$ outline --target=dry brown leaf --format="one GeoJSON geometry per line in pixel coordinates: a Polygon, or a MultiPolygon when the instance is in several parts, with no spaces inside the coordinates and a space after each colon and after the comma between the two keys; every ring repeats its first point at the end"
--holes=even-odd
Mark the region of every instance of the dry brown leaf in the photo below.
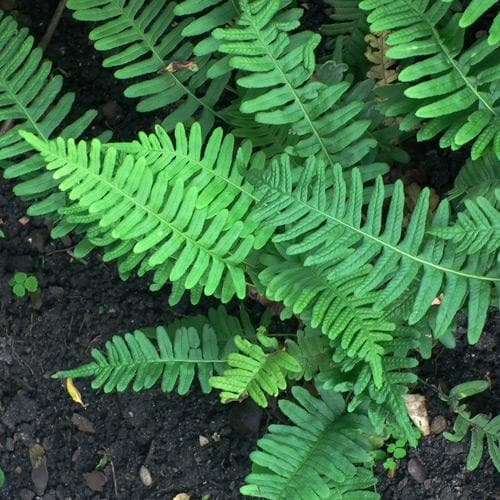
{"type": "Polygon", "coordinates": [[[188,60],[189,61],[173,61],[166,66],[166,67],[162,69],[157,73],[174,73],[180,70],[186,69],[192,72],[198,72],[199,68],[196,62],[188,60]]]}
{"type": "Polygon", "coordinates": [[[426,400],[425,396],[418,394],[409,394],[404,396],[405,403],[408,414],[412,421],[422,433],[424,436],[428,436],[430,433],[429,417],[428,416],[426,404],[426,400]]]}
{"type": "Polygon", "coordinates": [[[390,31],[385,31],[378,33],[370,33],[365,36],[365,40],[368,44],[365,54],[366,58],[374,65],[367,71],[367,77],[376,81],[376,86],[381,86],[390,84],[397,80],[398,76],[398,69],[396,65],[396,61],[386,56],[386,53],[389,47],[386,43],[386,39],[390,31]]]}
{"type": "Polygon", "coordinates": [[[435,305],[437,306],[441,304],[444,297],[443,293],[440,294],[435,298],[433,300],[431,304],[431,305],[435,305]]]}
{"type": "Polygon", "coordinates": [[[22,216],[18,221],[22,226],[27,225],[30,221],[30,217],[26,216],[22,216]]]}
{"type": "Polygon", "coordinates": [[[81,394],[78,389],[75,385],[72,378],[70,377],[66,379],[66,389],[72,400],[86,408],[88,405],[83,402],[81,394]]]}

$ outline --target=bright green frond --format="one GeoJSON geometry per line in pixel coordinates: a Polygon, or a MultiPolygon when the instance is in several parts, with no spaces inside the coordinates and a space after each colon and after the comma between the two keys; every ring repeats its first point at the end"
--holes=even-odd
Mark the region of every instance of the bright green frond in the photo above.
{"type": "Polygon", "coordinates": [[[256,194],[260,199],[254,215],[263,223],[284,229],[273,237],[273,241],[285,243],[287,255],[301,255],[306,267],[321,269],[322,277],[333,283],[343,280],[369,266],[369,271],[355,289],[354,296],[361,299],[374,292],[374,310],[380,311],[398,299],[412,283],[420,283],[410,318],[411,325],[418,322],[430,308],[433,300],[441,291],[445,295],[436,320],[436,336],[443,335],[465,300],[469,296],[469,329],[482,330],[493,284],[500,282],[493,255],[481,259],[456,253],[454,245],[445,243],[442,239],[425,234],[428,227],[442,227],[448,225],[449,209],[446,200],[441,203],[430,223],[428,190],[423,190],[407,226],[404,230],[404,191],[401,181],[395,184],[387,215],[384,209],[384,186],[381,178],[377,179],[365,213],[363,202],[363,185],[359,171],[354,168],[349,184],[344,180],[341,168],[337,165],[333,170],[333,187],[327,189],[325,165],[313,159],[309,160],[296,186],[292,189],[292,174],[288,158],[284,155],[265,176],[256,194]]]}
{"type": "Polygon", "coordinates": [[[74,17],[79,20],[97,23],[89,35],[97,50],[109,53],[102,64],[106,67],[115,68],[115,78],[133,80],[124,93],[127,97],[140,98],[137,111],[146,112],[169,107],[170,113],[161,124],[169,131],[179,122],[189,123],[195,115],[206,133],[210,130],[216,117],[224,118],[215,108],[230,75],[223,75],[206,86],[207,72],[213,63],[209,54],[195,58],[188,36],[206,35],[210,28],[208,18],[213,27],[223,24],[234,14],[217,8],[206,14],[206,19],[178,18],[175,13],[183,14],[192,11],[192,2],[184,2],[178,5],[167,0],[100,0],[90,3],[86,0],[68,0],[68,7],[74,11],[74,17]]]}
{"type": "Polygon", "coordinates": [[[269,432],[257,442],[259,449],[250,454],[254,469],[246,478],[246,485],[241,488],[241,494],[274,500],[325,499],[364,499],[373,500],[379,497],[375,492],[361,491],[365,488],[372,488],[376,481],[372,474],[362,466],[370,462],[368,438],[371,432],[371,427],[365,416],[344,413],[345,405],[341,396],[332,392],[321,391],[321,399],[313,397],[306,389],[296,386],[291,389],[296,402],[280,400],[279,405],[281,410],[292,423],[288,425],[272,424],[269,428],[269,432]]]}
{"type": "Polygon", "coordinates": [[[201,130],[195,125],[188,136],[183,126],[176,127],[176,146],[162,129],[157,129],[157,135],[141,136],[141,141],[126,145],[107,146],[94,139],[91,143],[59,140],[47,143],[30,134],[22,134],[45,158],[47,170],[54,176],[61,191],[67,193],[76,206],[73,215],[69,209],[65,214],[65,220],[70,226],[86,214],[92,222],[82,243],[83,250],[97,246],[106,246],[105,260],[119,259],[119,270],[126,275],[139,266],[139,275],[154,269],[156,286],[160,286],[168,280],[176,284],[179,290],[195,289],[208,295],[217,294],[225,303],[235,295],[242,298],[246,295],[245,260],[260,238],[260,244],[271,234],[261,231],[256,235],[258,228],[249,218],[249,208],[254,199],[239,170],[249,167],[252,151],[247,145],[234,152],[234,142],[231,136],[224,137],[220,130],[215,130],[204,149],[201,130]]]}
{"type": "Polygon", "coordinates": [[[238,336],[233,339],[239,352],[229,354],[227,361],[229,368],[224,371],[223,375],[211,377],[209,381],[212,387],[221,390],[221,401],[224,403],[248,397],[252,398],[259,406],[267,407],[267,395],[276,396],[286,388],[286,378],[289,373],[299,373],[302,369],[297,360],[285,351],[280,349],[277,340],[266,336],[264,331],[257,331],[257,339],[261,345],[252,343],[238,336]]]}
{"type": "Polygon", "coordinates": [[[60,75],[52,76],[52,63],[43,59],[42,48],[34,48],[34,41],[26,28],[19,28],[16,21],[11,17],[5,17],[0,10],[0,123],[11,119],[14,125],[5,133],[0,136],[0,168],[5,168],[5,178],[18,180],[15,193],[28,200],[43,194],[47,196],[44,207],[38,204],[37,214],[52,214],[60,207],[66,205],[65,195],[54,194],[56,183],[44,168],[44,160],[37,154],[20,160],[17,158],[33,151],[33,147],[19,136],[20,129],[30,131],[47,140],[56,133],[66,137],[78,137],[88,126],[97,112],[89,111],[64,129],[60,127],[70,113],[75,98],[74,94],[62,94],[63,79],[60,75]]]}
{"type": "Polygon", "coordinates": [[[472,1],[462,16],[458,13],[454,14],[450,10],[453,3],[440,0],[421,0],[409,2],[402,0],[363,0],[360,4],[361,8],[371,11],[368,18],[372,32],[391,31],[386,41],[390,47],[387,53],[390,58],[402,60],[405,66],[399,74],[399,80],[407,84],[402,88],[407,99],[406,106],[401,95],[397,96],[392,105],[384,104],[386,115],[391,116],[405,115],[401,127],[423,123],[417,137],[421,140],[428,140],[441,133],[440,146],[457,149],[468,143],[472,143],[471,155],[474,160],[492,148],[500,159],[500,94],[498,90],[500,71],[500,39],[495,40],[500,17],[495,19],[490,37],[480,38],[470,46],[464,47],[465,27],[474,22],[478,15],[491,6],[490,0],[472,1]]]}

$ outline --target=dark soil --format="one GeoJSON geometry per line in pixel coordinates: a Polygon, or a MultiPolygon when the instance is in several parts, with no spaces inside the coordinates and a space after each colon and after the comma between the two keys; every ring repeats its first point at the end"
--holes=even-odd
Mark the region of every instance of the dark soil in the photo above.
{"type": "MultiPolygon", "coordinates": [[[[209,494],[211,499],[239,499],[238,490],[250,468],[249,454],[267,418],[247,419],[254,409],[220,405],[215,395],[205,396],[194,390],[187,398],[163,394],[156,390],[138,395],[131,394],[104,396],[90,391],[87,383],[77,382],[88,408],[84,409],[71,400],[60,382],[49,379],[52,372],[82,363],[93,346],[102,346],[113,334],[171,321],[174,317],[193,312],[186,303],[171,310],[167,303],[167,292],[150,293],[144,280],[120,281],[113,265],[103,264],[98,255],[76,262],[69,251],[73,241],[51,242],[45,220],[30,219],[26,224],[19,222],[27,207],[13,197],[11,184],[0,181],[0,223],[7,237],[0,240],[0,463],[7,476],[7,485],[1,494],[4,499],[64,499],[170,499],[183,492],[196,499],[209,494]],[[32,300],[13,298],[7,281],[16,270],[36,274],[40,283],[40,295],[32,300]],[[38,451],[34,444],[42,445],[46,457],[33,475],[30,455],[38,451]],[[145,487],[138,473],[143,465],[152,477],[152,486],[145,487]],[[200,446],[200,435],[208,438],[208,445],[200,446]],[[102,472],[95,472],[100,461],[102,472]]],[[[73,21],[66,11],[46,53],[66,78],[66,89],[78,91],[78,109],[99,108],[96,131],[111,127],[118,138],[131,138],[138,130],[150,128],[156,116],[136,114],[134,102],[122,97],[123,85],[115,81],[111,72],[100,67],[101,56],[88,44],[88,25],[73,21]]],[[[395,479],[390,479],[381,470],[379,490],[386,499],[484,500],[500,498],[491,459],[484,457],[478,470],[471,474],[464,470],[468,443],[452,444],[437,434],[423,440],[418,450],[410,451],[408,460],[401,461],[395,479]]],[[[459,327],[459,344],[455,352],[441,349],[432,361],[424,363],[419,372],[422,382],[419,390],[427,397],[431,419],[443,415],[451,425],[454,417],[438,396],[438,387],[444,390],[466,380],[490,378],[494,388],[498,382],[498,318],[492,318],[480,343],[472,349],[464,343],[465,328],[459,327]]],[[[42,36],[58,1],[8,0],[21,22],[29,27],[38,40],[42,36]]],[[[476,411],[497,413],[500,408],[498,390],[471,402],[476,411]]],[[[435,188],[449,183],[449,172],[436,177],[435,188]]]]}

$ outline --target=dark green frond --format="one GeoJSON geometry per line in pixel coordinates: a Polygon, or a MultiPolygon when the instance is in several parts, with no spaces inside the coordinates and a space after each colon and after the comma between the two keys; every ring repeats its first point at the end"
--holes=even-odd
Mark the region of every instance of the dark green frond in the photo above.
{"type": "Polygon", "coordinates": [[[221,390],[221,399],[223,403],[249,397],[255,401],[259,406],[267,407],[268,403],[266,394],[272,396],[276,396],[286,388],[286,378],[289,372],[294,373],[300,372],[302,368],[296,359],[279,347],[277,340],[266,336],[264,330],[257,330],[258,345],[238,336],[234,340],[238,352],[230,353],[227,360],[229,367],[221,376],[210,377],[209,383],[212,387],[221,390]]]}
{"type": "Polygon", "coordinates": [[[341,168],[337,165],[333,170],[333,188],[327,189],[326,172],[322,163],[312,159],[307,164],[295,188],[292,188],[292,175],[288,160],[285,156],[275,163],[256,193],[260,200],[254,216],[275,228],[284,228],[272,238],[277,243],[286,242],[288,255],[301,255],[306,267],[321,269],[323,277],[330,282],[338,282],[369,266],[369,271],[363,281],[354,289],[354,296],[361,299],[376,291],[374,310],[381,311],[399,298],[412,283],[419,283],[409,323],[414,324],[425,315],[437,295],[443,291],[444,297],[437,316],[435,333],[439,337],[444,333],[468,296],[469,328],[476,331],[482,331],[493,285],[500,281],[494,253],[485,258],[457,254],[454,245],[446,244],[442,239],[426,234],[426,228],[448,226],[449,208],[446,200],[441,203],[429,224],[429,193],[424,189],[404,231],[404,191],[401,181],[395,184],[387,215],[384,210],[384,187],[382,179],[378,178],[371,193],[366,214],[363,207],[363,185],[359,171],[354,168],[349,185],[343,178],[341,168]]]}
{"type": "MultiPolygon", "coordinates": [[[[230,75],[224,75],[214,80],[206,87],[207,73],[212,63],[209,55],[194,57],[193,44],[189,42],[188,36],[207,34],[209,27],[206,20],[202,25],[190,18],[179,18],[174,14],[189,10],[190,2],[184,2],[177,6],[168,0],[98,0],[91,2],[87,0],[68,0],[68,7],[73,10],[75,19],[97,23],[89,35],[97,50],[109,53],[102,64],[106,67],[115,68],[115,78],[133,80],[124,93],[127,97],[140,98],[137,111],[146,112],[171,107],[167,117],[161,124],[169,131],[179,122],[189,123],[195,115],[206,133],[210,130],[216,117],[224,117],[215,109],[230,75]]],[[[216,17],[211,22],[216,26],[227,21],[227,15],[217,19],[220,12],[216,9],[210,12],[216,17]]]]}
{"type": "Polygon", "coordinates": [[[372,474],[362,466],[370,462],[368,438],[371,432],[371,427],[365,416],[344,413],[345,405],[341,396],[332,392],[321,391],[321,399],[313,397],[306,389],[296,386],[291,389],[296,402],[279,400],[279,408],[292,423],[288,425],[272,424],[269,428],[269,432],[257,442],[259,449],[250,454],[254,469],[246,478],[246,485],[241,488],[241,493],[245,495],[273,500],[284,499],[298,500],[303,499],[313,500],[326,499],[359,499],[374,500],[379,496],[372,491],[361,491],[365,488],[372,488],[376,481],[372,474]]]}
{"type": "Polygon", "coordinates": [[[51,203],[44,206],[37,204],[36,214],[49,214],[66,204],[65,195],[53,194],[58,185],[44,168],[44,162],[40,155],[36,154],[17,160],[21,156],[33,151],[33,147],[19,136],[19,130],[26,130],[35,133],[45,140],[57,133],[65,137],[78,137],[88,126],[96,114],[96,111],[89,111],[62,130],[62,125],[70,113],[75,97],[73,93],[62,94],[63,78],[59,75],[52,76],[52,63],[43,59],[42,49],[34,47],[34,41],[26,28],[19,28],[16,21],[11,17],[5,17],[0,10],[0,122],[13,120],[13,127],[0,136],[0,168],[5,168],[5,179],[17,179],[18,183],[15,189],[17,195],[29,200],[41,195],[50,196],[51,203]]]}
{"type": "MultiPolygon", "coordinates": [[[[256,234],[258,227],[251,220],[248,212],[254,198],[240,173],[250,166],[251,148],[244,146],[235,152],[232,136],[223,137],[220,130],[215,130],[204,149],[200,127],[193,126],[188,136],[180,124],[176,131],[175,147],[165,132],[158,128],[157,135],[141,136],[141,141],[127,145],[105,146],[95,139],[90,143],[59,140],[47,143],[30,134],[22,134],[44,157],[47,169],[58,183],[58,188],[76,203],[76,216],[79,221],[82,214],[91,216],[92,222],[82,243],[83,250],[97,246],[106,246],[105,261],[119,259],[119,270],[126,274],[138,267],[141,275],[150,270],[155,270],[154,282],[160,286],[168,280],[176,284],[178,290],[197,290],[208,295],[216,294],[225,302],[235,295],[241,298],[246,295],[245,260],[257,241],[256,234]]],[[[64,217],[71,227],[73,214],[66,212],[64,217]]],[[[254,166],[261,161],[255,156],[254,166]]]]}
{"type": "Polygon", "coordinates": [[[296,138],[295,144],[287,149],[292,155],[304,158],[314,155],[319,155],[331,164],[339,162],[345,167],[350,167],[364,158],[377,143],[365,134],[372,121],[362,116],[363,102],[349,98],[349,83],[341,82],[334,85],[327,85],[311,78],[316,67],[314,52],[320,41],[320,36],[309,32],[290,33],[298,27],[302,10],[288,7],[289,2],[279,0],[259,1],[240,0],[241,15],[236,28],[215,29],[213,36],[221,42],[219,50],[230,56],[229,65],[241,72],[237,80],[239,86],[249,91],[243,95],[243,101],[240,108],[243,113],[255,115],[256,122],[267,125],[289,126],[290,134],[296,138]]]}
{"type": "MultiPolygon", "coordinates": [[[[410,2],[403,0],[363,0],[360,4],[361,8],[371,11],[368,18],[372,32],[391,31],[386,41],[390,47],[387,53],[390,58],[409,61],[399,74],[399,80],[406,83],[401,88],[407,98],[406,103],[401,93],[397,95],[393,105],[386,106],[387,116],[405,116],[401,125],[404,129],[414,128],[421,121],[422,125],[418,133],[419,140],[427,140],[441,134],[440,146],[457,149],[472,141],[471,157],[475,160],[491,148],[500,159],[500,95],[498,88],[500,69],[500,40],[494,41],[496,35],[480,38],[469,47],[464,48],[465,27],[475,20],[477,12],[483,11],[479,4],[487,8],[492,4],[489,0],[472,2],[462,16],[450,10],[453,3],[440,0],[418,0],[410,2]]],[[[500,17],[493,23],[498,26],[500,17]]]]}

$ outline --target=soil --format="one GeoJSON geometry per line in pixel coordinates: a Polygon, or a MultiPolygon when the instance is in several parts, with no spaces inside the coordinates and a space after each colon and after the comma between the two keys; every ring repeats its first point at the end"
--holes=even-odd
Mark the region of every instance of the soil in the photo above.
{"type": "MultiPolygon", "coordinates": [[[[27,207],[13,196],[11,183],[0,181],[0,219],[6,238],[0,240],[0,464],[8,479],[0,498],[28,500],[139,499],[170,499],[182,492],[194,499],[240,499],[238,490],[250,468],[249,454],[272,415],[262,414],[250,404],[222,406],[215,395],[205,396],[196,391],[183,398],[153,390],[143,394],[103,395],[92,392],[85,382],[77,382],[87,409],[72,402],[62,384],[49,378],[54,371],[82,363],[93,346],[101,346],[114,334],[163,323],[194,311],[187,303],[172,309],[167,304],[167,291],[151,294],[144,280],[120,281],[114,266],[103,263],[97,254],[78,262],[71,257],[72,240],[50,241],[47,221],[40,219],[23,220],[27,207]],[[40,284],[40,294],[32,299],[13,298],[7,281],[16,270],[36,274],[40,284]]],[[[467,443],[451,444],[440,433],[427,438],[400,463],[394,480],[381,469],[379,489],[384,499],[485,500],[500,499],[500,492],[491,460],[485,456],[476,472],[465,472],[467,443]]],[[[123,98],[123,85],[114,79],[111,72],[100,67],[101,57],[88,43],[88,26],[74,21],[66,11],[46,53],[64,75],[67,89],[78,91],[78,110],[94,107],[100,111],[93,133],[110,127],[122,140],[150,127],[156,116],[136,114],[134,102],[123,98]]],[[[454,417],[438,396],[438,388],[445,390],[465,380],[488,378],[495,390],[499,379],[497,363],[499,316],[492,316],[480,343],[473,347],[465,345],[466,325],[459,326],[457,350],[438,349],[435,358],[419,368],[420,386],[416,391],[426,395],[431,418],[445,417],[449,429],[454,417]]],[[[28,26],[37,40],[43,35],[58,1],[0,0],[0,4],[9,3],[22,23],[28,26]]],[[[500,406],[498,389],[472,401],[474,411],[497,413],[500,406]]],[[[424,174],[440,193],[457,171],[452,165],[449,172],[424,174]]],[[[413,167],[418,171],[428,164],[429,155],[439,157],[440,151],[431,147],[413,167]]]]}

